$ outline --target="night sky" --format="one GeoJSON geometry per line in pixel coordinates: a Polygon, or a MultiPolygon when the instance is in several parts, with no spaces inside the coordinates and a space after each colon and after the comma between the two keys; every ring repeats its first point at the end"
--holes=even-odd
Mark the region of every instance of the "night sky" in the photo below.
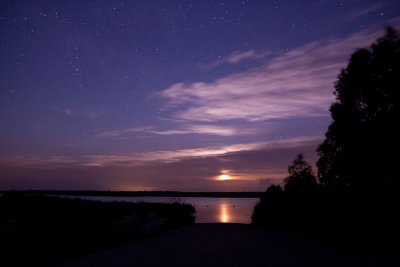
{"type": "Polygon", "coordinates": [[[364,47],[383,34],[385,25],[400,27],[400,2],[359,0],[343,1],[135,1],[0,1],[0,189],[178,190],[185,191],[263,191],[270,184],[285,178],[288,165],[300,151],[314,165],[317,158],[315,151],[330,123],[329,106],[334,100],[334,81],[356,48],[364,47]]]}

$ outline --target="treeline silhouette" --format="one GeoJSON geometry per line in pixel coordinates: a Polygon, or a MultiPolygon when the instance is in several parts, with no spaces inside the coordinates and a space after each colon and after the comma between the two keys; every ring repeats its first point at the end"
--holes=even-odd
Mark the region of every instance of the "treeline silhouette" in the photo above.
{"type": "Polygon", "coordinates": [[[170,191],[110,191],[88,190],[15,190],[11,191],[0,191],[0,193],[8,193],[21,194],[30,195],[28,194],[37,195],[67,196],[107,196],[130,197],[172,197],[176,198],[183,197],[201,197],[224,198],[259,198],[262,194],[262,192],[246,192],[248,191],[240,192],[192,192],[170,191]]]}
{"type": "Polygon", "coordinates": [[[284,181],[283,187],[279,185],[273,185],[268,188],[253,211],[252,223],[261,226],[312,235],[366,247],[383,252],[392,252],[392,256],[398,253],[400,233],[400,83],[400,41],[398,33],[394,28],[388,27],[384,36],[378,39],[369,48],[359,49],[352,55],[346,68],[342,70],[335,85],[336,102],[332,104],[330,110],[333,121],[329,127],[324,140],[317,150],[319,157],[317,163],[318,171],[315,175],[310,165],[304,159],[303,155],[299,154],[288,168],[289,175],[284,181]]]}
{"type": "Polygon", "coordinates": [[[45,266],[57,264],[66,260],[119,244],[134,239],[140,238],[173,228],[194,223],[195,219],[195,210],[192,205],[179,203],[157,203],[109,202],[86,200],[75,198],[66,198],[9,192],[0,197],[0,250],[2,254],[1,266],[45,266]]]}

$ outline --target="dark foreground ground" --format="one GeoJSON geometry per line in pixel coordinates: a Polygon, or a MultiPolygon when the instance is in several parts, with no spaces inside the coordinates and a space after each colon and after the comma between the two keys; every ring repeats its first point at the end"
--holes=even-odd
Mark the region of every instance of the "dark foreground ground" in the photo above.
{"type": "Polygon", "coordinates": [[[0,197],[0,266],[44,266],[52,266],[96,252],[125,244],[134,240],[140,240],[181,226],[193,224],[195,210],[193,206],[180,203],[142,203],[120,202],[105,202],[37,195],[28,195],[13,192],[0,197]]]}
{"type": "Polygon", "coordinates": [[[178,229],[129,244],[104,251],[70,262],[64,266],[172,266],[398,266],[387,259],[374,255],[337,248],[332,245],[321,243],[297,236],[271,232],[248,225],[240,224],[198,224],[178,229]]]}

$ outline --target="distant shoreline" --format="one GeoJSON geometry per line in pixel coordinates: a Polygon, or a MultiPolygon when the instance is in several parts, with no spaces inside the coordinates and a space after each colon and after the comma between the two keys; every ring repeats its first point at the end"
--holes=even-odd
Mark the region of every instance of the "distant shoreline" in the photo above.
{"type": "Polygon", "coordinates": [[[134,197],[201,197],[224,198],[258,198],[262,196],[262,192],[192,192],[170,191],[105,191],[83,190],[2,190],[0,194],[12,193],[13,194],[23,194],[46,195],[57,195],[80,196],[111,196],[134,197]]]}

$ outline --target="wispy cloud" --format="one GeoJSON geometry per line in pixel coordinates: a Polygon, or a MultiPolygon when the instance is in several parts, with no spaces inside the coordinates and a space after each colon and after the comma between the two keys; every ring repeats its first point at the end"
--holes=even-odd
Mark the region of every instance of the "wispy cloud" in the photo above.
{"type": "Polygon", "coordinates": [[[56,111],[61,113],[66,116],[71,117],[75,115],[75,112],[71,111],[73,110],[69,108],[60,108],[56,107],[55,109],[56,111]]]}
{"type": "MultiPolygon", "coordinates": [[[[307,117],[327,115],[330,104],[334,101],[333,90],[333,83],[340,71],[344,66],[350,55],[357,48],[366,46],[383,33],[380,31],[363,31],[351,35],[346,38],[323,41],[313,42],[276,57],[260,67],[246,72],[227,76],[208,83],[204,82],[188,83],[176,83],[158,94],[167,101],[169,107],[174,107],[173,117],[187,122],[200,121],[215,122],[224,120],[239,119],[250,121],[259,121],[297,117],[307,117]]],[[[235,59],[231,58],[231,62],[237,62],[242,57],[237,54],[235,59]]]]}
{"type": "Polygon", "coordinates": [[[224,136],[231,136],[250,135],[255,134],[259,132],[259,130],[257,129],[246,128],[240,127],[228,126],[206,125],[190,125],[192,126],[188,126],[188,130],[194,133],[203,134],[215,135],[224,136]]]}
{"type": "MultiPolygon", "coordinates": [[[[355,20],[364,16],[369,15],[373,13],[375,13],[375,15],[380,15],[383,11],[385,9],[391,6],[394,3],[390,3],[390,1],[384,2],[386,1],[382,1],[373,4],[365,8],[352,13],[352,14],[347,17],[347,20],[350,21],[355,20]]],[[[382,16],[384,14],[383,12],[382,16]]]]}
{"type": "Polygon", "coordinates": [[[198,124],[193,125],[189,125],[183,126],[178,129],[162,130],[158,130],[151,126],[140,127],[130,128],[118,130],[107,131],[97,134],[98,137],[125,137],[132,134],[143,133],[159,135],[173,135],[196,134],[204,135],[227,136],[236,136],[257,134],[261,131],[255,128],[251,129],[249,128],[245,129],[235,126],[222,126],[216,125],[198,124]]]}
{"type": "Polygon", "coordinates": [[[236,51],[234,52],[225,59],[224,61],[230,64],[234,64],[238,63],[243,60],[250,59],[260,59],[270,54],[270,52],[266,52],[258,53],[257,52],[253,50],[249,50],[249,51],[242,52],[236,51]]]}
{"type": "Polygon", "coordinates": [[[303,152],[309,162],[316,162],[315,148],[322,138],[318,137],[314,138],[308,137],[275,141],[212,147],[187,149],[172,151],[160,151],[140,153],[105,155],[69,156],[47,156],[43,155],[21,156],[0,156],[0,184],[0,188],[4,190],[21,189],[52,189],[125,190],[170,190],[193,191],[201,189],[207,191],[260,191],[265,189],[269,183],[276,183],[287,175],[287,165],[297,153],[303,152]],[[234,176],[234,180],[223,182],[216,182],[216,177],[224,170],[229,170],[229,175],[234,176]]]}
{"type": "Polygon", "coordinates": [[[321,141],[321,137],[300,137],[288,139],[272,141],[258,142],[243,144],[237,144],[222,146],[176,150],[147,152],[126,154],[108,155],[90,155],[78,157],[58,156],[42,156],[38,155],[28,156],[4,156],[0,157],[0,165],[7,166],[22,166],[45,167],[74,166],[135,166],[154,163],[167,163],[180,161],[190,159],[216,157],[249,151],[282,149],[300,147],[308,143],[315,143],[321,141]]]}
{"type": "Polygon", "coordinates": [[[272,53],[268,51],[258,52],[254,50],[249,50],[247,51],[242,52],[238,51],[235,51],[226,57],[221,58],[218,60],[212,63],[204,65],[201,65],[200,68],[204,69],[208,69],[224,64],[236,64],[242,61],[247,60],[258,60],[266,57],[272,53]]]}
{"type": "Polygon", "coordinates": [[[98,137],[118,137],[134,133],[142,133],[151,131],[154,128],[151,126],[143,126],[145,127],[140,127],[128,128],[124,129],[116,130],[105,131],[97,134],[98,137]]]}
{"type": "Polygon", "coordinates": [[[221,136],[233,136],[250,135],[260,133],[259,129],[254,129],[256,128],[250,129],[251,128],[244,129],[243,127],[231,126],[220,126],[216,125],[198,124],[193,125],[189,125],[185,126],[178,130],[173,130],[155,131],[157,130],[149,131],[152,133],[162,135],[192,134],[210,135],[221,136]]]}
{"type": "Polygon", "coordinates": [[[89,119],[95,119],[101,117],[105,112],[103,108],[94,109],[88,108],[83,108],[75,109],[67,107],[64,108],[56,107],[55,106],[54,110],[68,117],[81,117],[89,119]]]}

